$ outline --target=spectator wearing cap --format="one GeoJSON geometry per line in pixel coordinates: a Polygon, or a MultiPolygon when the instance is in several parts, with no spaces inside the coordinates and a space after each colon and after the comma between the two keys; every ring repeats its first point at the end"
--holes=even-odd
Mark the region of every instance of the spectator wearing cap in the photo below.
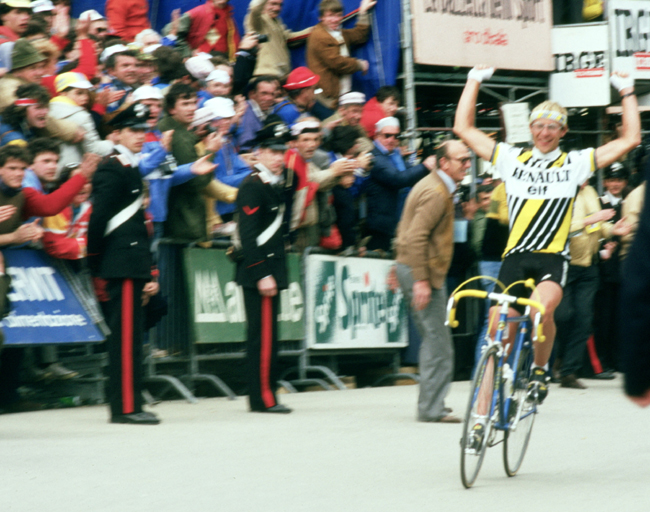
{"type": "Polygon", "coordinates": [[[364,106],[366,102],[365,94],[358,92],[348,92],[339,98],[337,113],[323,121],[326,135],[328,135],[331,130],[334,126],[350,126],[356,129],[359,133],[358,140],[360,150],[364,152],[371,152],[374,146],[360,123],[364,106]]]}
{"type": "Polygon", "coordinates": [[[290,147],[285,156],[285,166],[289,174],[294,174],[297,180],[297,192],[294,201],[293,212],[294,224],[296,228],[295,246],[301,251],[310,246],[320,246],[321,237],[328,237],[331,233],[331,228],[334,221],[330,198],[330,191],[342,178],[353,176],[354,166],[345,159],[336,160],[328,169],[322,169],[313,162],[314,155],[321,143],[321,125],[317,119],[308,117],[300,120],[292,126],[290,147]]]}
{"type": "Polygon", "coordinates": [[[103,61],[109,77],[109,82],[102,84],[101,90],[105,90],[122,93],[120,97],[107,105],[105,119],[108,120],[117,112],[122,110],[128,106],[130,102],[126,102],[137,83],[138,78],[137,67],[137,53],[120,44],[107,47],[103,52],[99,60],[103,61]]]}
{"type": "Polygon", "coordinates": [[[252,140],[255,138],[256,132],[260,130],[264,121],[275,105],[275,100],[278,87],[278,80],[273,76],[268,75],[264,76],[259,76],[252,80],[248,94],[247,107],[241,119],[237,144],[241,152],[247,152],[251,150],[252,140]]]}
{"type": "MultiPolygon", "coordinates": [[[[620,256],[619,237],[615,237],[602,243],[600,253],[600,284],[595,299],[594,336],[595,352],[602,368],[602,373],[611,374],[615,371],[620,371],[618,321],[618,308],[620,288],[620,256]]],[[[603,183],[606,190],[605,194],[599,198],[602,209],[611,209],[615,212],[610,221],[617,222],[622,218],[621,212],[627,189],[628,172],[622,164],[615,162],[605,170],[603,183]]],[[[592,366],[598,374],[598,365],[592,362],[592,366]]]]}
{"type": "Polygon", "coordinates": [[[376,96],[370,99],[364,106],[362,116],[360,123],[370,138],[374,138],[375,130],[375,126],[377,122],[386,117],[392,117],[396,114],[401,102],[401,96],[399,90],[393,86],[383,86],[378,89],[376,96]]]}
{"type": "Polygon", "coordinates": [[[314,28],[307,40],[307,65],[312,71],[320,76],[319,86],[324,90],[321,99],[328,108],[335,108],[339,96],[348,92],[352,89],[352,74],[358,71],[368,72],[368,61],[351,57],[350,48],[355,45],[365,44],[369,34],[369,21],[367,11],[376,4],[376,0],[362,0],[359,9],[356,27],[352,29],[341,29],[341,23],[343,19],[343,6],[339,0],[322,0],[319,7],[319,22],[314,28]]]}
{"type": "Polygon", "coordinates": [[[26,31],[32,11],[30,0],[5,0],[0,3],[0,44],[6,42],[16,42],[22,35],[26,31]]]}
{"type": "Polygon", "coordinates": [[[99,165],[93,181],[93,208],[88,227],[88,265],[95,280],[105,319],[111,331],[106,340],[109,359],[109,375],[107,395],[111,423],[142,424],[157,424],[161,421],[153,414],[142,411],[142,394],[143,298],[157,294],[158,285],[151,277],[152,262],[143,208],[144,188],[136,156],[144,145],[149,113],[145,106],[133,104],[111,119],[111,125],[119,130],[119,141],[113,154],[99,165]]]}
{"type": "Polygon", "coordinates": [[[315,99],[316,89],[320,77],[312,72],[307,67],[298,67],[290,73],[284,86],[287,96],[285,99],[276,104],[271,113],[278,115],[288,126],[294,124],[299,117],[306,113],[310,113],[321,119],[331,116],[331,112],[327,108],[328,114],[326,115],[320,111],[320,116],[311,110],[318,108],[318,104],[315,99]]]}
{"type": "Polygon", "coordinates": [[[204,4],[197,6],[182,15],[178,25],[178,39],[177,46],[187,58],[195,50],[207,53],[219,52],[227,55],[230,60],[234,61],[240,39],[233,15],[233,9],[227,0],[207,0],[204,4]]]}
{"type": "Polygon", "coordinates": [[[254,71],[255,76],[271,75],[283,80],[291,70],[291,60],[288,45],[303,42],[311,32],[313,27],[295,32],[288,29],[279,16],[283,5],[283,0],[252,0],[248,7],[248,12],[244,20],[244,26],[247,32],[253,32],[268,36],[268,41],[260,45],[257,58],[257,62],[254,71]]]}
{"type": "Polygon", "coordinates": [[[122,39],[128,42],[132,42],[137,34],[145,29],[150,28],[150,23],[148,17],[149,6],[147,0],[107,0],[105,8],[106,16],[109,25],[113,32],[122,39]]]}
{"type": "Polygon", "coordinates": [[[291,409],[278,403],[276,395],[278,376],[278,347],[277,324],[279,300],[279,291],[288,288],[288,279],[285,250],[289,240],[289,221],[296,181],[287,174],[284,167],[284,159],[288,130],[279,117],[270,115],[255,141],[255,153],[258,161],[252,173],[241,184],[237,200],[238,226],[241,243],[236,272],[236,281],[243,289],[247,323],[247,337],[246,346],[250,411],[264,413],[290,413],[291,409]]]}
{"type": "Polygon", "coordinates": [[[51,0],[34,0],[31,4],[32,14],[33,12],[32,20],[43,22],[45,24],[46,32],[46,38],[50,36],[53,24],[55,7],[51,0]]]}
{"type": "Polygon", "coordinates": [[[593,331],[594,307],[594,298],[599,286],[599,275],[597,257],[601,239],[628,234],[629,228],[624,221],[618,221],[615,226],[608,222],[615,214],[614,209],[601,209],[597,193],[591,186],[583,184],[574,201],[569,240],[570,263],[564,288],[562,300],[555,313],[555,320],[557,328],[556,339],[556,362],[552,367],[559,372],[561,387],[579,389],[587,387],[578,378],[582,371],[587,351],[587,341],[593,331]]]}
{"type": "Polygon", "coordinates": [[[56,76],[55,85],[57,96],[50,101],[49,115],[57,119],[66,119],[80,126],[85,132],[83,141],[77,144],[65,143],[61,145],[61,153],[59,161],[59,174],[66,165],[80,162],[83,155],[88,152],[97,154],[101,156],[106,156],[112,153],[114,145],[110,140],[102,140],[96,130],[94,122],[88,110],[90,103],[90,93],[93,87],[83,74],[71,72],[56,76]]]}
{"type": "MultiPolygon", "coordinates": [[[[232,121],[236,115],[233,101],[229,98],[217,97],[207,101],[204,106],[214,113],[214,118],[211,122],[212,128],[222,139],[222,144],[213,161],[217,166],[215,172],[215,177],[218,181],[231,187],[238,188],[243,180],[250,174],[251,168],[239,155],[234,145],[230,134],[232,121]]],[[[232,220],[237,206],[230,202],[217,201],[216,210],[224,223],[232,220]]],[[[208,213],[216,207],[212,203],[212,208],[208,208],[208,213]]]]}
{"type": "Polygon", "coordinates": [[[198,94],[199,102],[198,104],[199,108],[203,107],[207,101],[213,98],[228,98],[232,89],[230,74],[226,71],[221,69],[214,69],[205,79],[206,86],[198,94]]]}
{"type": "Polygon", "coordinates": [[[88,36],[93,40],[99,42],[103,42],[105,39],[108,32],[108,23],[105,17],[95,10],[91,9],[83,12],[79,16],[79,21],[88,20],[90,23],[88,31],[88,36]]]}
{"type": "Polygon", "coordinates": [[[432,155],[422,163],[408,168],[399,151],[400,123],[395,117],[381,119],[376,125],[373,154],[373,161],[366,189],[367,206],[368,210],[366,223],[367,235],[372,237],[366,247],[370,250],[378,249],[387,252],[391,251],[391,242],[400,217],[399,204],[400,190],[407,187],[411,187],[432,170],[436,162],[432,155]]]}
{"type": "MultiPolygon", "coordinates": [[[[212,176],[208,175],[194,176],[188,181],[172,188],[169,195],[167,220],[164,227],[165,236],[180,240],[203,241],[207,238],[206,225],[206,213],[205,204],[202,198],[203,191],[211,182],[212,176]]],[[[158,124],[158,129],[162,132],[173,130],[170,149],[178,165],[195,162],[199,157],[196,146],[200,139],[195,132],[190,130],[196,110],[196,91],[189,85],[182,83],[176,83],[170,87],[165,97],[164,107],[166,114],[158,124]]],[[[211,133],[206,140],[205,150],[209,152],[219,151],[221,138],[211,133]]]]}

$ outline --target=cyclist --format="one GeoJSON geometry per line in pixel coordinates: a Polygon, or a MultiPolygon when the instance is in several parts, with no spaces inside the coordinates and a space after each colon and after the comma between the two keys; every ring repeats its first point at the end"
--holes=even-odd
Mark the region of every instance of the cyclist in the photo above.
{"type": "MultiPolygon", "coordinates": [[[[574,199],[581,185],[600,167],[606,167],[640,144],[640,120],[634,88],[634,79],[623,72],[613,72],[609,81],[620,93],[622,105],[622,132],[620,137],[596,149],[591,148],[580,151],[563,152],[559,147],[560,140],[568,131],[566,109],[551,101],[546,101],[534,108],[529,118],[534,147],[530,149],[517,148],[505,143],[497,143],[475,126],[475,108],[481,82],[490,79],[495,68],[476,66],[470,72],[456,111],[454,132],[480,157],[493,163],[505,183],[509,213],[509,235],[499,279],[506,286],[516,281],[533,277],[536,281],[539,298],[535,297],[546,309],[543,324],[546,343],[535,343],[533,368],[529,388],[529,395],[541,403],[548,393],[549,372],[548,365],[555,335],[554,311],[562,299],[562,290],[568,269],[568,237],[574,199]]],[[[522,296],[525,291],[523,284],[519,289],[511,288],[512,294],[522,296]]],[[[483,432],[478,423],[475,427],[479,436],[483,432]]],[[[513,339],[515,326],[511,325],[510,339],[513,339]]],[[[518,312],[513,308],[509,315],[518,316],[518,312]]],[[[497,314],[495,306],[490,315],[497,314]]]]}

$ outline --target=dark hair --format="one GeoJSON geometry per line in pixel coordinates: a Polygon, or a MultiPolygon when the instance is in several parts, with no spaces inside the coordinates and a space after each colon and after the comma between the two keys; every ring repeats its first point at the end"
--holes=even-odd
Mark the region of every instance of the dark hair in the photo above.
{"type": "Polygon", "coordinates": [[[326,145],[332,151],[344,155],[356,144],[360,134],[358,128],[350,126],[336,126],[332,131],[326,145]]]}
{"type": "Polygon", "coordinates": [[[270,75],[261,75],[253,78],[249,83],[248,92],[257,92],[257,89],[260,83],[272,83],[279,84],[279,80],[276,76],[270,75]]]}
{"type": "Polygon", "coordinates": [[[53,153],[60,156],[60,149],[59,142],[55,139],[44,137],[40,137],[30,141],[27,148],[30,154],[31,158],[29,162],[31,164],[35,159],[39,155],[45,153],[53,153]]]}
{"type": "MultiPolygon", "coordinates": [[[[49,105],[50,96],[49,92],[43,87],[37,84],[25,84],[18,87],[15,93],[16,98],[28,98],[36,100],[39,105],[49,105]]],[[[11,103],[2,113],[2,121],[19,130],[21,122],[25,119],[26,109],[24,106],[19,106],[11,103]]]]}
{"type": "Polygon", "coordinates": [[[37,15],[33,15],[30,19],[28,23],[25,33],[20,37],[27,38],[37,35],[42,35],[46,38],[50,38],[49,37],[47,26],[45,20],[37,15]]]}
{"type": "Polygon", "coordinates": [[[156,61],[157,72],[162,83],[166,84],[183,77],[189,74],[184,65],[182,55],[178,52],[167,46],[161,46],[155,50],[152,54],[156,61]]]}
{"type": "Polygon", "coordinates": [[[4,25],[3,24],[1,17],[7,14],[13,10],[23,11],[27,11],[31,13],[31,9],[29,8],[22,8],[12,7],[3,2],[1,3],[0,4],[0,25],[4,25]]]}
{"type": "Polygon", "coordinates": [[[8,160],[12,159],[22,161],[28,166],[30,162],[29,154],[26,148],[16,145],[9,144],[4,146],[0,148],[0,167],[4,167],[8,160]]]}
{"type": "MultiPolygon", "coordinates": [[[[117,58],[123,56],[129,57],[136,58],[138,54],[134,51],[130,50],[126,51],[115,53],[111,55],[106,59],[105,64],[106,69],[114,69],[117,63],[117,58]]],[[[114,46],[113,44],[109,46],[114,46]]]]}
{"type": "Polygon", "coordinates": [[[300,89],[296,89],[288,90],[286,92],[288,97],[293,100],[299,96],[304,89],[305,88],[298,88],[300,89]]]}
{"type": "Polygon", "coordinates": [[[490,184],[483,185],[479,185],[476,190],[477,195],[480,193],[489,193],[493,191],[494,189],[494,185],[490,183],[490,184]]]}
{"type": "Polygon", "coordinates": [[[380,103],[391,97],[394,98],[397,103],[401,103],[401,95],[398,88],[393,86],[381,86],[378,90],[376,96],[377,101],[380,103]]]}
{"type": "Polygon", "coordinates": [[[165,109],[168,114],[172,108],[173,110],[176,105],[178,99],[189,99],[196,96],[196,91],[194,88],[187,84],[179,82],[172,85],[169,89],[165,97],[165,109]]]}
{"type": "Polygon", "coordinates": [[[212,56],[210,59],[211,63],[216,67],[220,65],[231,65],[230,60],[228,55],[222,52],[214,52],[211,54],[212,56]]]}
{"type": "Polygon", "coordinates": [[[339,0],[322,0],[319,6],[319,17],[323,17],[326,12],[330,12],[335,13],[343,12],[343,6],[339,0]]]}

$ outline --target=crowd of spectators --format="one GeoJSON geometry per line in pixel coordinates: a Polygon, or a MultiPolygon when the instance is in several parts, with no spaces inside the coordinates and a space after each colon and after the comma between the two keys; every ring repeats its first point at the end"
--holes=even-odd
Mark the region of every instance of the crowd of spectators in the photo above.
{"type": "MultiPolygon", "coordinates": [[[[368,72],[369,62],[353,57],[354,47],[365,43],[371,30],[368,14],[377,0],[361,0],[354,28],[342,29],[343,7],[339,0],[321,0],[318,24],[293,33],[281,21],[282,0],[251,0],[244,24],[246,32],[240,35],[228,0],[210,0],[186,12],[175,11],[161,35],[149,26],[147,0],[107,0],[105,17],[93,9],[72,20],[68,0],[1,0],[0,5],[0,231],[3,248],[29,243],[60,259],[82,262],[86,256],[88,218],[92,211],[92,176],[100,160],[114,153],[120,142],[118,133],[109,122],[135,104],[149,109],[144,147],[136,160],[148,189],[147,215],[152,228],[152,251],[162,237],[190,243],[209,243],[213,238],[231,234],[236,227],[235,203],[238,187],[255,165],[255,136],[269,116],[278,116],[290,129],[292,137],[284,166],[298,183],[292,214],[293,244],[297,251],[316,245],[342,255],[374,250],[389,256],[404,200],[410,187],[435,168],[432,156],[417,164],[401,145],[400,92],[393,86],[382,86],[372,99],[352,89],[352,74],[368,72]],[[306,65],[292,69],[288,46],[307,43],[306,65]],[[200,165],[209,159],[216,167],[200,165]]],[[[482,274],[496,275],[508,226],[504,193],[490,179],[483,179],[473,199],[462,186],[457,194],[455,254],[450,279],[460,280],[478,268],[482,274]]],[[[4,350],[0,356],[0,408],[9,409],[16,403],[15,385],[23,349],[4,350]]],[[[75,376],[44,351],[31,357],[34,378],[69,378],[75,376]]],[[[615,337],[608,334],[596,344],[604,369],[616,369],[615,337]]],[[[626,210],[625,187],[614,188],[615,177],[610,177],[602,207],[626,210]]],[[[624,254],[625,237],[598,248],[593,257],[608,262],[624,254]]],[[[602,277],[602,295],[613,301],[615,277],[602,277]]],[[[640,212],[637,203],[628,218],[640,212]]]]}

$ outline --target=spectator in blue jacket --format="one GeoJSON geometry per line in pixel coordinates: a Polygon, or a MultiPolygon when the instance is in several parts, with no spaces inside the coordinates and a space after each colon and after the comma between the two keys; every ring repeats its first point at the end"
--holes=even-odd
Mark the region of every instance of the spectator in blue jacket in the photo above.
{"type": "Polygon", "coordinates": [[[276,94],[279,86],[277,78],[273,76],[258,76],[251,83],[247,102],[248,106],[240,121],[240,128],[237,143],[240,152],[248,152],[253,150],[253,142],[258,131],[262,129],[263,122],[271,111],[275,103],[276,94]]]}
{"type": "MultiPolygon", "coordinates": [[[[227,98],[217,97],[206,101],[205,107],[211,109],[215,117],[212,126],[222,137],[222,144],[221,148],[214,157],[214,162],[217,166],[214,177],[219,181],[232,187],[238,188],[244,178],[250,174],[252,169],[239,155],[233,143],[230,135],[231,129],[231,123],[236,114],[233,101],[227,98]]],[[[218,201],[216,205],[217,211],[224,223],[232,220],[237,204],[218,201]]]]}
{"type": "Polygon", "coordinates": [[[435,167],[435,157],[430,156],[421,164],[408,167],[402,158],[399,149],[400,123],[395,117],[386,117],[376,123],[376,130],[374,139],[373,162],[366,188],[367,206],[367,235],[372,237],[367,246],[368,250],[382,250],[387,252],[391,251],[391,243],[399,218],[398,206],[400,189],[413,186],[422,178],[426,176],[435,167]]]}

